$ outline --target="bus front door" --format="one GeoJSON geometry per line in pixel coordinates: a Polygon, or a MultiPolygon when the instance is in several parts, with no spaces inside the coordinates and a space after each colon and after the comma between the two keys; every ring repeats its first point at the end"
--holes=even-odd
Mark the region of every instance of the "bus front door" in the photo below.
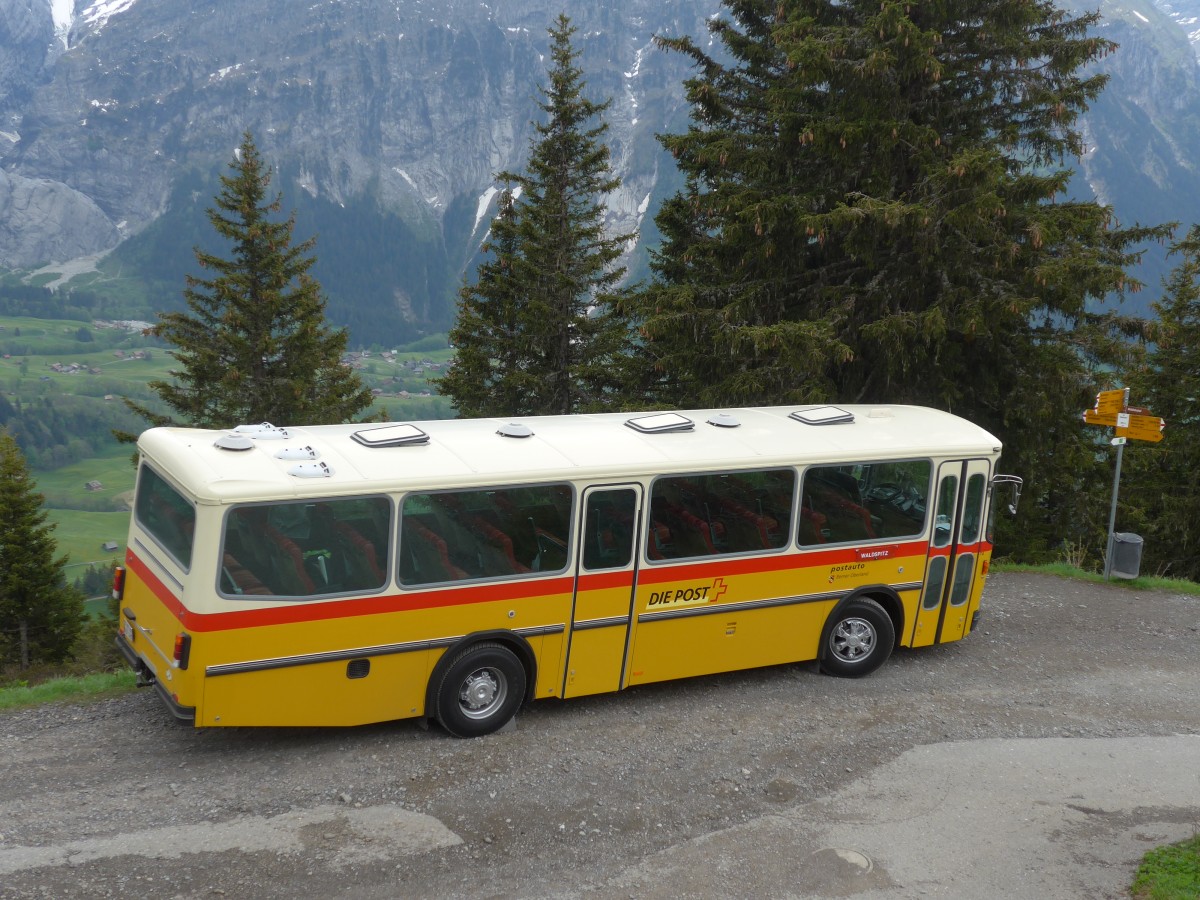
{"type": "Polygon", "coordinates": [[[911,646],[916,647],[957,640],[965,636],[969,628],[967,620],[982,564],[983,514],[987,494],[988,464],[986,460],[964,460],[943,463],[939,466],[933,526],[920,608],[915,618],[911,646]]]}
{"type": "Polygon", "coordinates": [[[637,572],[638,525],[642,493],[639,484],[588,488],[584,494],[584,517],[576,557],[576,585],[562,697],[571,697],[620,690],[628,650],[637,572]]]}

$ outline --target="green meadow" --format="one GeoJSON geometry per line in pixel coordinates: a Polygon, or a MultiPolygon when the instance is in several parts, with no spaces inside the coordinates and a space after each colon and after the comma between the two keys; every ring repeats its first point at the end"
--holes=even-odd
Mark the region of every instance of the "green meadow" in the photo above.
{"type": "MultiPolygon", "coordinates": [[[[132,446],[116,442],[112,429],[135,433],[146,425],[126,408],[123,398],[134,399],[166,413],[147,384],[154,380],[169,380],[174,361],[165,345],[143,334],[139,325],[0,315],[0,417],[18,437],[54,527],[60,553],[68,557],[67,577],[76,578],[90,564],[107,565],[124,557],[135,472],[132,446]],[[38,428],[50,418],[59,418],[57,436],[41,435],[38,428]],[[115,550],[104,549],[111,542],[118,544],[115,550]]],[[[364,419],[415,420],[453,416],[448,399],[438,396],[430,380],[443,372],[453,353],[442,336],[434,336],[407,347],[361,349],[349,355],[351,363],[376,396],[364,419]]]]}

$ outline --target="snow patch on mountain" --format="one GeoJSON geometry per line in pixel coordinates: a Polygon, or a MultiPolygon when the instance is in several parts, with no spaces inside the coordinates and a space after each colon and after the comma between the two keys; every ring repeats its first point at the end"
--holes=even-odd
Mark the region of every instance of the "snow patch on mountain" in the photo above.
{"type": "MultiPolygon", "coordinates": [[[[97,28],[102,27],[111,17],[127,10],[135,4],[137,0],[100,0],[84,9],[79,18],[87,24],[97,28]]],[[[71,0],[54,0],[55,4],[64,3],[69,4],[71,0]]]]}

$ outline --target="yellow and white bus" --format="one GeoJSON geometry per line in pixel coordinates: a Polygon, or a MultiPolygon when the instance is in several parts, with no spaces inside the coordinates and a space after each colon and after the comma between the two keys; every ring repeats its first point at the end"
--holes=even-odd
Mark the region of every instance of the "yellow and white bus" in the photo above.
{"type": "Polygon", "coordinates": [[[1020,480],[994,474],[1002,445],[992,434],[952,414],[916,407],[829,406],[589,415],[284,428],[264,424],[227,431],[157,428],[144,432],[127,555],[113,586],[120,608],[118,644],[129,662],[180,719],[202,726],[348,725],[415,717],[432,718],[457,737],[486,734],[506,724],[528,700],[596,694],[664,680],[814,659],[832,675],[856,677],[875,671],[896,647],[917,647],[962,639],[974,628],[991,553],[990,510],[997,482],[1020,480]]]}

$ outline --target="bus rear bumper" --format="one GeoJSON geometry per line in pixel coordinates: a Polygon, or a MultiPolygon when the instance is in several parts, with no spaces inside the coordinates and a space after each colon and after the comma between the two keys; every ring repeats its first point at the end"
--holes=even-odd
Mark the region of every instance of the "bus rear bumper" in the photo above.
{"type": "Polygon", "coordinates": [[[195,724],[195,708],[182,705],[176,701],[157,678],[153,672],[124,638],[119,635],[115,639],[117,647],[128,664],[138,674],[138,687],[153,686],[160,699],[171,713],[180,723],[195,724]]]}

